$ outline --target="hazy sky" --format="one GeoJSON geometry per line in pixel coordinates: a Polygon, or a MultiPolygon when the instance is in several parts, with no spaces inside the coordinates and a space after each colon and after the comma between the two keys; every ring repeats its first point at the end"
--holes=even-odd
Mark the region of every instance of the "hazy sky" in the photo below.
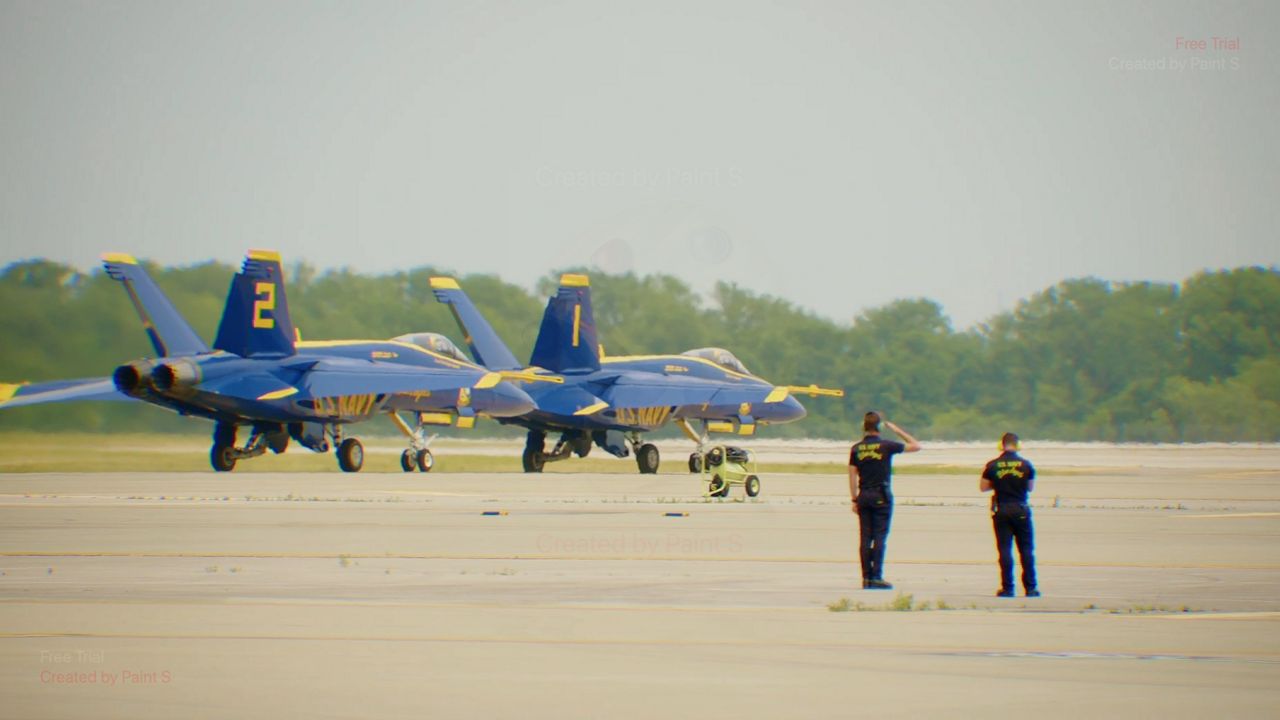
{"type": "Polygon", "coordinates": [[[248,247],[279,248],[288,259],[373,273],[430,264],[463,272],[492,272],[529,287],[551,270],[590,262],[607,271],[673,272],[703,290],[726,278],[842,321],[895,298],[924,296],[938,300],[961,328],[1067,277],[1176,281],[1200,269],[1280,262],[1280,3],[516,2],[0,2],[0,264],[40,255],[89,269],[106,249],[182,264],[213,258],[235,264],[248,247]],[[1238,39],[1238,47],[1214,47],[1214,37],[1238,39]]]}

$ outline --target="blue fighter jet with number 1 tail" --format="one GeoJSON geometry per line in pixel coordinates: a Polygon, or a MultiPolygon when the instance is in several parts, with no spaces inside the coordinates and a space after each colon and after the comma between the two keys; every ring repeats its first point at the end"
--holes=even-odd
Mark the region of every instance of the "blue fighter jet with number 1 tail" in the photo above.
{"type": "Polygon", "coordinates": [[[522,371],[546,378],[560,378],[563,383],[524,385],[538,407],[528,414],[500,419],[499,423],[520,425],[528,430],[523,462],[525,472],[541,472],[545,463],[588,454],[593,444],[620,458],[634,453],[640,473],[657,473],[660,453],[654,444],[642,442],[642,433],[654,430],[673,420],[699,447],[689,458],[689,471],[700,472],[709,443],[709,433],[755,434],[757,426],[800,420],[807,412],[792,394],[843,396],[843,391],[816,387],[776,386],[750,373],[728,350],[704,347],[677,355],[607,357],[601,352],[594,323],[588,278],[584,275],[565,274],[555,295],[549,299],[528,368],[521,365],[453,278],[431,278],[436,299],[450,307],[476,361],[492,371],[522,371]],[[548,433],[560,434],[557,444],[548,453],[545,443],[548,433]],[[701,423],[700,433],[692,424],[701,423]]]}
{"type": "Polygon", "coordinates": [[[536,379],[525,373],[489,371],[470,362],[447,338],[430,332],[407,335],[390,340],[301,342],[290,318],[280,257],[272,251],[250,251],[240,272],[233,279],[213,349],[206,345],[132,256],[118,254],[104,255],[106,272],[125,286],[158,356],[120,365],[111,378],[0,386],[0,409],[51,402],[132,398],[216,422],[210,458],[215,471],[231,471],[238,460],[285,451],[291,439],[318,453],[334,447],[341,470],[355,473],[363,466],[363,447],[357,438],[344,436],[343,426],[386,413],[410,439],[410,447],[401,454],[402,469],[428,471],[435,461],[427,447],[426,428],[433,425],[472,426],[477,416],[504,418],[525,414],[535,407],[530,396],[506,378],[536,379]],[[249,440],[241,447],[236,438],[239,427],[251,428],[249,440]],[[399,416],[399,411],[413,414],[416,429],[399,416]]]}

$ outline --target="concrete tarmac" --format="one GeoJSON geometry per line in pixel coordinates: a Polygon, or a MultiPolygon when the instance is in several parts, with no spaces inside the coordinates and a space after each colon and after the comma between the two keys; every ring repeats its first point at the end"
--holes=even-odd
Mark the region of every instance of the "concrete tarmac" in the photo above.
{"type": "Polygon", "coordinates": [[[1280,705],[1280,448],[1249,448],[1249,463],[1219,447],[1133,453],[1093,447],[1098,457],[1057,474],[1046,465],[1034,499],[1042,599],[1000,599],[989,517],[975,475],[900,475],[886,574],[896,591],[863,591],[857,581],[856,530],[844,477],[768,474],[758,499],[705,500],[698,479],[683,474],[635,475],[633,464],[619,460],[618,474],[41,474],[0,477],[0,718],[333,717],[961,717],[1023,714],[1038,717],[1274,717],[1280,705]]]}

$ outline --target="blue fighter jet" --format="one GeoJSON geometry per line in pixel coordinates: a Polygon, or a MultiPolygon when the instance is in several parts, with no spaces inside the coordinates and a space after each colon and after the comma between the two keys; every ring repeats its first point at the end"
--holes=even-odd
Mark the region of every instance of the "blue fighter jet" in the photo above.
{"type": "Polygon", "coordinates": [[[776,386],[751,374],[731,352],[720,348],[700,348],[677,355],[608,357],[600,349],[592,310],[589,281],[585,275],[564,274],[557,293],[548,302],[528,367],[521,365],[453,278],[431,278],[436,299],[450,307],[475,361],[493,371],[524,371],[540,377],[561,378],[562,384],[525,384],[537,407],[530,413],[498,420],[528,429],[523,462],[525,472],[541,472],[545,463],[588,454],[593,444],[620,458],[634,453],[640,473],[656,473],[660,462],[658,447],[642,441],[642,434],[674,421],[699,447],[689,458],[689,471],[700,472],[710,433],[754,434],[758,426],[800,420],[807,412],[792,394],[843,396],[843,391],[816,387],[776,386]],[[560,438],[548,453],[546,446],[547,435],[558,432],[560,438]]]}
{"type": "Polygon", "coordinates": [[[434,463],[426,428],[436,425],[472,426],[477,416],[503,418],[525,414],[535,407],[529,395],[503,377],[528,377],[524,373],[491,372],[470,362],[446,337],[432,333],[407,334],[388,341],[301,341],[290,319],[280,255],[267,251],[250,251],[239,273],[233,279],[213,349],[204,343],[136,260],[122,253],[103,256],[108,275],[122,283],[140,316],[158,357],[121,364],[110,378],[0,386],[0,408],[76,400],[134,399],[216,422],[210,458],[215,471],[231,471],[238,460],[285,451],[291,438],[316,453],[335,448],[340,469],[357,472],[363,465],[363,447],[357,438],[344,436],[343,426],[387,413],[411,441],[401,456],[402,469],[429,471],[434,463]],[[236,444],[239,427],[252,429],[244,446],[236,444]],[[414,428],[397,413],[410,413],[417,423],[414,428]]]}

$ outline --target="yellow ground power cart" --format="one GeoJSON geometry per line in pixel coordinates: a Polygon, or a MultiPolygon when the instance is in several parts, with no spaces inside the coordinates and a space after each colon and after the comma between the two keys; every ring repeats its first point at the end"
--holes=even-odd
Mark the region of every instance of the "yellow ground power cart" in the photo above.
{"type": "Polygon", "coordinates": [[[737,446],[715,445],[706,452],[702,470],[703,479],[709,484],[705,497],[727,497],[732,486],[741,485],[749,498],[759,495],[760,483],[755,455],[752,451],[737,446]]]}

